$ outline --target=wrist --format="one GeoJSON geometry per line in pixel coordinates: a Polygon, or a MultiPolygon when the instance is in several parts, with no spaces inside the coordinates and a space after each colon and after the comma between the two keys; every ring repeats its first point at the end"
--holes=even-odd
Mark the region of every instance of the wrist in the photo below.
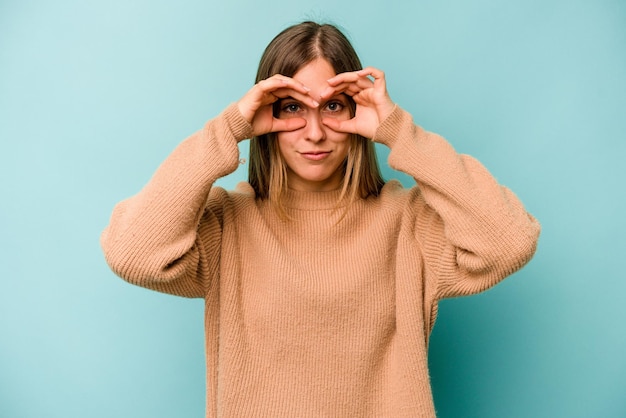
{"type": "Polygon", "coordinates": [[[406,123],[410,123],[412,126],[412,119],[410,115],[394,103],[393,108],[381,122],[376,130],[372,139],[375,142],[383,144],[390,148],[391,148],[398,137],[402,128],[406,123]]]}
{"type": "Polygon", "coordinates": [[[227,123],[236,142],[240,142],[253,136],[253,129],[251,124],[242,113],[239,103],[237,103],[229,106],[224,110],[223,115],[227,123]]]}

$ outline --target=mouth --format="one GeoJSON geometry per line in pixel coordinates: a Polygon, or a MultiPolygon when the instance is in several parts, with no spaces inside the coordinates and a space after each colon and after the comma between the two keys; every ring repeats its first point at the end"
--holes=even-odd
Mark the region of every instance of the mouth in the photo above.
{"type": "Polygon", "coordinates": [[[332,152],[328,151],[312,151],[310,152],[300,152],[300,155],[304,158],[309,160],[318,161],[325,159],[332,152]]]}

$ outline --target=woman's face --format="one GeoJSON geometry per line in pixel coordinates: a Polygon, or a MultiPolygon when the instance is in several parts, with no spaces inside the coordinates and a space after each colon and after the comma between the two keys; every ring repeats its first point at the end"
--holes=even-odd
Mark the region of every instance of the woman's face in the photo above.
{"type": "MultiPolygon", "coordinates": [[[[279,104],[278,118],[298,117],[306,120],[306,126],[297,130],[288,132],[281,132],[277,134],[279,149],[287,167],[288,184],[291,189],[303,191],[324,191],[335,190],[341,186],[343,175],[341,168],[347,156],[350,145],[349,134],[336,132],[331,130],[322,124],[322,118],[338,118],[344,120],[351,119],[348,97],[340,94],[320,103],[319,108],[311,108],[300,102],[291,98],[282,99],[279,104]]],[[[336,75],[329,62],[323,59],[317,59],[303,67],[292,77],[310,89],[309,95],[318,102],[323,91],[328,85],[326,81],[336,75]]]]}

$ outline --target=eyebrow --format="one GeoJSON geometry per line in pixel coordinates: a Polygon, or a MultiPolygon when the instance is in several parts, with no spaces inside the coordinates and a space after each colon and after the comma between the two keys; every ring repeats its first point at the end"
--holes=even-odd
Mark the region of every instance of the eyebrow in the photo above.
{"type": "Polygon", "coordinates": [[[302,101],[298,100],[291,96],[290,96],[283,98],[279,98],[275,103],[280,105],[284,102],[287,101],[291,101],[295,102],[299,104],[302,104],[302,101]]]}

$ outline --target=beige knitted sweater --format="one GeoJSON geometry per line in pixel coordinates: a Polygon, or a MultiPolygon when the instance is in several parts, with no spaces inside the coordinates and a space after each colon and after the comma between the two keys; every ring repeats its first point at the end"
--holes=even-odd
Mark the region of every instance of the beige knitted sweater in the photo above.
{"type": "Polygon", "coordinates": [[[511,192],[498,184],[482,165],[473,158],[457,154],[445,140],[414,125],[410,115],[398,107],[379,127],[374,140],[390,147],[389,165],[415,177],[418,186],[405,190],[396,180],[386,183],[379,197],[356,201],[341,221],[342,210],[334,210],[339,195],[338,191],[315,193],[290,191],[285,198],[289,221],[281,220],[267,201],[256,200],[247,182],[230,192],[212,186],[215,180],[235,170],[239,162],[237,142],[251,135],[251,128],[233,104],[176,148],[140,193],[118,204],[100,240],[108,263],[117,274],[133,284],[176,295],[205,298],[207,417],[435,417],[427,366],[427,346],[440,298],[480,293],[523,266],[534,255],[540,227],[511,192]]]}

